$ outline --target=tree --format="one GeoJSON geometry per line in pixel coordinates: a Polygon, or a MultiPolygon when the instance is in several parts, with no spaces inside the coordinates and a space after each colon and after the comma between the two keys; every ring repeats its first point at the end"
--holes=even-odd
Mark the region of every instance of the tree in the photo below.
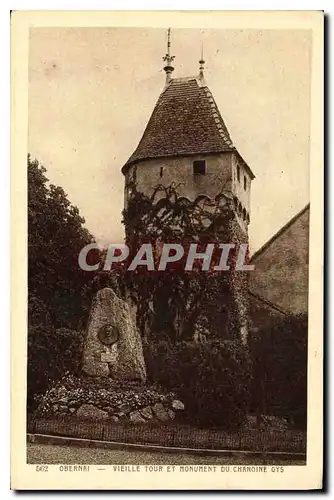
{"type": "MultiPolygon", "coordinates": [[[[88,298],[90,294],[91,283],[95,273],[82,270],[78,264],[78,255],[83,247],[94,240],[92,236],[84,226],[84,219],[80,216],[78,208],[71,204],[62,188],[49,184],[46,175],[46,169],[36,160],[32,160],[28,155],[28,406],[33,408],[35,395],[44,391],[52,380],[59,378],[68,370],[75,371],[78,367],[83,337],[82,331],[88,316],[88,298]]],[[[91,258],[100,261],[97,252],[90,252],[91,258]]]]}
{"type": "MultiPolygon", "coordinates": [[[[83,294],[94,276],[93,272],[83,271],[78,264],[78,256],[82,248],[93,241],[93,237],[83,225],[85,221],[80,215],[78,208],[71,204],[62,188],[49,184],[45,175],[46,169],[36,160],[31,160],[29,155],[28,160],[28,283],[29,297],[38,297],[44,303],[54,327],[81,328],[87,316],[87,308],[84,307],[83,294]]],[[[93,259],[93,251],[89,253],[93,259]]]]}

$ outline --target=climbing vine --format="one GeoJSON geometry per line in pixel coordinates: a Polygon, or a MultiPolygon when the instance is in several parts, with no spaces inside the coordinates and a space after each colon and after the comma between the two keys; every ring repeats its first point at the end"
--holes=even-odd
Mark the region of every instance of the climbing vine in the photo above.
{"type": "MultiPolygon", "coordinates": [[[[110,274],[108,279],[114,280],[114,286],[124,298],[133,300],[137,307],[137,323],[142,335],[146,340],[167,338],[173,341],[196,339],[200,341],[215,338],[236,339],[240,330],[240,311],[236,298],[238,294],[237,283],[240,279],[235,272],[224,272],[214,271],[213,267],[219,263],[220,256],[219,243],[239,243],[243,241],[244,236],[235,218],[232,194],[224,189],[212,200],[206,197],[199,197],[193,202],[177,194],[178,185],[174,183],[168,186],[158,185],[150,196],[139,193],[134,182],[129,184],[128,191],[132,193],[123,214],[126,236],[126,242],[131,251],[127,261],[131,261],[143,243],[151,243],[154,250],[155,270],[160,259],[162,243],[180,243],[185,249],[192,243],[198,243],[197,251],[204,251],[208,243],[214,243],[215,247],[209,272],[201,271],[202,263],[198,261],[191,271],[184,270],[184,259],[169,265],[165,271],[147,271],[146,266],[140,266],[134,271],[127,271],[127,262],[123,262],[110,274]]],[[[230,258],[231,264],[235,258],[235,254],[231,253],[230,258]]]]}

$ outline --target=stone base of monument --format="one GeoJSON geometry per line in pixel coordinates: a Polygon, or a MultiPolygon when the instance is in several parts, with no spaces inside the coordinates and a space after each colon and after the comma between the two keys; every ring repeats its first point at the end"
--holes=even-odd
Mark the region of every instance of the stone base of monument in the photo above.
{"type": "Polygon", "coordinates": [[[148,385],[144,386],[134,382],[122,384],[118,381],[107,380],[103,378],[68,375],[56,383],[43,395],[35,415],[37,417],[50,417],[58,415],[70,418],[74,417],[87,420],[100,421],[139,423],[174,420],[185,407],[173,392],[165,392],[157,387],[148,385]]]}

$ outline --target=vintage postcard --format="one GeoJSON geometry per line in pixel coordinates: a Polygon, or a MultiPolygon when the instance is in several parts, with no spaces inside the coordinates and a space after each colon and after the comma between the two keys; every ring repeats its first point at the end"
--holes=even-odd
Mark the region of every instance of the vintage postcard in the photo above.
{"type": "Polygon", "coordinates": [[[20,11],[12,13],[12,220],[11,485],[13,489],[196,490],[318,489],[322,487],[322,402],[323,174],[323,12],[140,12],[20,11]]]}

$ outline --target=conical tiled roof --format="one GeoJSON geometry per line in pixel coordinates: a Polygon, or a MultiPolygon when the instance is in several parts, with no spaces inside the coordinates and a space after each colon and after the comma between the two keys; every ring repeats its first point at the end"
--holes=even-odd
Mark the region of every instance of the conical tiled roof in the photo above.
{"type": "Polygon", "coordinates": [[[217,153],[229,151],[235,151],[231,138],[212,95],[207,86],[197,76],[188,78],[172,79],[160,95],[140,142],[138,146],[123,168],[123,173],[133,163],[146,159],[170,156],[217,153]]]}

